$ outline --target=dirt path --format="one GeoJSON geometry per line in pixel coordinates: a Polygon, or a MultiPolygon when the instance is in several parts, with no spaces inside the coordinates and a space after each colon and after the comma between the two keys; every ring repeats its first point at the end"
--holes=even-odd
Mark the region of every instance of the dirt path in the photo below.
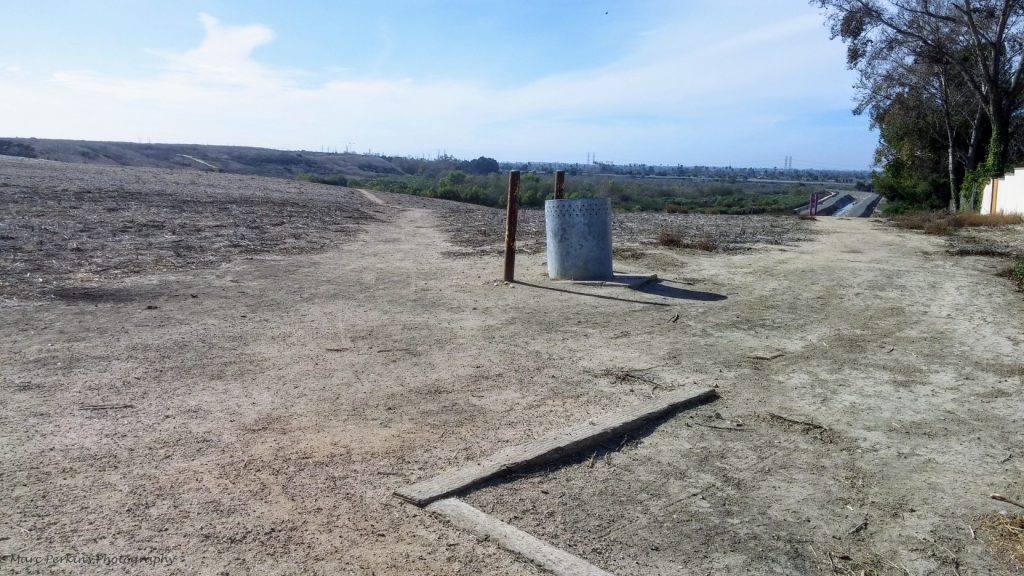
{"type": "MultiPolygon", "coordinates": [[[[2,420],[2,485],[10,490],[8,525],[3,526],[3,552],[27,556],[98,554],[169,557],[173,563],[157,573],[247,573],[259,568],[270,573],[418,574],[459,572],[460,562],[494,573],[533,573],[506,554],[472,547],[465,536],[416,519],[416,513],[389,497],[395,485],[410,480],[435,461],[426,445],[457,459],[459,438],[480,423],[453,399],[462,397],[453,380],[477,369],[462,363],[445,366],[454,335],[437,319],[462,320],[446,310],[450,292],[434,273],[458,282],[470,281],[432,249],[445,242],[428,212],[405,211],[392,224],[376,226],[338,251],[316,256],[251,259],[192,274],[138,278],[121,288],[126,301],[11,306],[3,310],[3,387],[12,401],[2,420]],[[131,405],[125,409],[83,410],[84,405],[131,405]]],[[[24,573],[94,573],[77,566],[24,566],[24,573]]]]}
{"type": "MultiPolygon", "coordinates": [[[[553,283],[544,279],[543,254],[520,256],[520,285],[498,283],[500,258],[442,256],[451,248],[432,211],[410,208],[323,254],[236,260],[215,269],[128,278],[116,287],[117,300],[3,304],[0,313],[0,377],[6,402],[0,419],[1,555],[97,554],[167,557],[170,565],[117,567],[133,573],[538,574],[535,568],[389,496],[395,487],[692,381],[720,386],[722,401],[668,422],[654,434],[590,465],[585,462],[470,495],[479,506],[615,572],[632,573],[828,572],[827,552],[886,569],[880,558],[919,573],[950,571],[952,553],[970,573],[1006,569],[965,527],[980,514],[999,508],[985,499],[991,490],[1019,495],[1023,453],[1020,388],[1024,302],[985,259],[948,258],[936,239],[889,230],[865,220],[817,221],[821,234],[814,242],[729,256],[656,251],[620,268],[653,272],[669,280],[645,293],[553,283]],[[828,433],[776,421],[768,411],[828,426],[828,433]],[[742,423],[750,432],[731,432],[688,424],[742,423]],[[780,352],[785,355],[767,362],[749,357],[780,352]]],[[[106,573],[93,565],[7,565],[17,573],[106,573]]]]}
{"type": "MultiPolygon", "coordinates": [[[[616,346],[620,353],[642,345],[648,356],[620,366],[657,369],[629,371],[622,382],[642,388],[652,381],[664,386],[697,374],[720,385],[721,402],[670,421],[638,445],[615,454],[470,495],[470,502],[619,574],[831,573],[831,568],[882,574],[1007,573],[1011,564],[993,556],[971,532],[981,515],[1009,507],[988,500],[990,492],[1022,491],[1024,343],[1019,327],[1024,314],[1024,299],[994,275],[1001,265],[986,259],[950,258],[937,238],[891,230],[868,220],[820,219],[820,240],[790,248],[724,258],[688,256],[679,272],[730,299],[698,310],[684,304],[679,321],[645,325],[616,346]]],[[[671,269],[669,257],[649,258],[652,270],[671,269]]]]}
{"type": "Polygon", "coordinates": [[[378,205],[383,206],[387,204],[371,191],[363,189],[357,189],[366,198],[372,202],[378,205]]]}

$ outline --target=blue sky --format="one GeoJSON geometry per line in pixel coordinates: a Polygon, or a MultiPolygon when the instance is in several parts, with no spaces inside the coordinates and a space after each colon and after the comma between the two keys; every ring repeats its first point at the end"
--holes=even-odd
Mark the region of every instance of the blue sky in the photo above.
{"type": "Polygon", "coordinates": [[[794,167],[863,169],[869,167],[876,138],[865,119],[851,115],[853,74],[845,68],[843,45],[829,39],[820,14],[803,0],[728,0],[456,1],[420,0],[364,2],[181,0],[0,1],[0,136],[230,144],[316,150],[327,148],[433,157],[440,149],[460,157],[490,156],[503,160],[584,161],[590,151],[605,161],[746,166],[781,166],[786,155],[794,156],[794,167]]]}

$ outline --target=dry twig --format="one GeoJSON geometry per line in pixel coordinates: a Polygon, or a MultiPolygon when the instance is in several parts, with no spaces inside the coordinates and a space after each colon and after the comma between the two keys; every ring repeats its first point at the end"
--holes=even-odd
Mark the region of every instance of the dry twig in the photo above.
{"type": "Polygon", "coordinates": [[[751,430],[747,428],[717,426],[696,422],[692,422],[692,424],[703,427],[713,429],[731,431],[750,432],[751,430]]]}
{"type": "Polygon", "coordinates": [[[794,419],[771,412],[768,412],[768,415],[776,419],[786,422],[810,427],[816,429],[828,431],[829,429],[825,426],[805,421],[794,419]]]}
{"type": "Polygon", "coordinates": [[[1024,509],[1024,504],[1009,498],[1000,494],[991,494],[990,498],[999,501],[1007,503],[1018,507],[1024,509]]]}
{"type": "Polygon", "coordinates": [[[786,354],[780,352],[779,353],[767,354],[761,354],[749,355],[748,358],[756,360],[769,361],[779,358],[786,354]]]}

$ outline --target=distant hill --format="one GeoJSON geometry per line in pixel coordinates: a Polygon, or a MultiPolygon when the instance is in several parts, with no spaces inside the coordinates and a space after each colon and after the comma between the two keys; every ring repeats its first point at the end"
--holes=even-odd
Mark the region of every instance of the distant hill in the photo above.
{"type": "Polygon", "coordinates": [[[125,142],[104,142],[26,138],[0,138],[0,155],[27,157],[75,163],[162,168],[182,168],[288,178],[293,178],[301,174],[344,174],[349,176],[364,177],[383,175],[400,175],[404,172],[386,159],[374,156],[346,153],[327,153],[304,151],[286,151],[251,147],[183,144],[145,144],[125,142]]]}

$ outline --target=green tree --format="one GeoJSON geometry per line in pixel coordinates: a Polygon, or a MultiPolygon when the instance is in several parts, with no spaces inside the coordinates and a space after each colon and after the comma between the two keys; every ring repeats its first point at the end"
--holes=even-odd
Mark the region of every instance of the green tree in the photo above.
{"type": "MultiPolygon", "coordinates": [[[[866,96],[861,106],[886,108],[890,99],[875,97],[893,91],[885,88],[921,88],[921,71],[930,69],[937,88],[931,95],[932,104],[943,116],[947,131],[945,151],[950,187],[959,179],[955,166],[959,153],[964,169],[963,190],[995,175],[1001,175],[1016,155],[1012,145],[1019,127],[1016,117],[1020,111],[1024,89],[1024,0],[811,0],[812,4],[826,9],[833,36],[840,38],[847,44],[847,64],[859,74],[858,86],[866,96]],[[987,134],[987,142],[982,143],[982,134],[987,134]],[[985,161],[979,161],[983,148],[985,161]]],[[[948,194],[951,206],[955,206],[958,194],[948,194]]],[[[921,149],[922,153],[935,153],[934,149],[921,149]]],[[[891,112],[878,116],[890,119],[891,112]]]]}
{"type": "Polygon", "coordinates": [[[463,163],[462,168],[471,174],[482,175],[500,172],[500,167],[498,161],[492,158],[482,156],[474,160],[468,161],[463,163]]]}

